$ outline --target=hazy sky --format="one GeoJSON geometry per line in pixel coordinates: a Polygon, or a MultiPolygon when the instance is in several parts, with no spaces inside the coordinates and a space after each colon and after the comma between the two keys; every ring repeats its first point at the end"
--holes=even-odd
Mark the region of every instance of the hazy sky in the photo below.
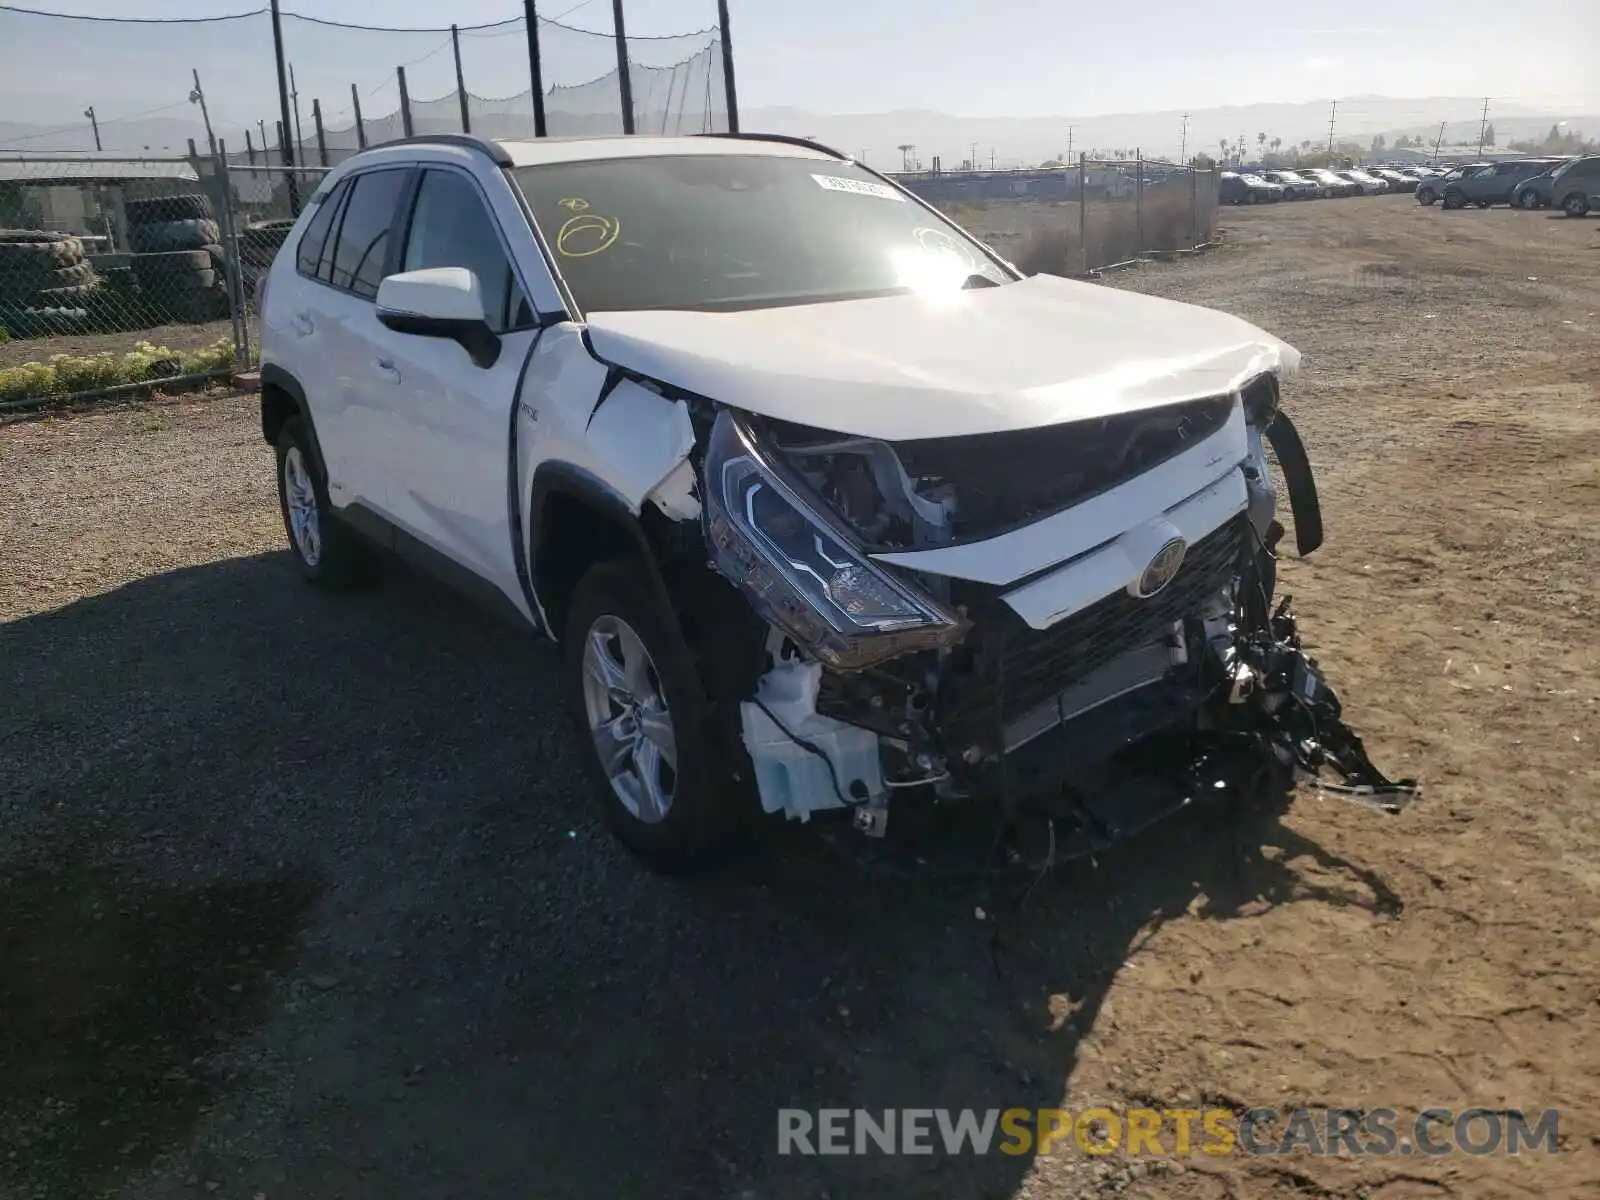
{"type": "MultiPolygon", "coordinates": [[[[928,109],[968,116],[1076,115],[1338,97],[1488,95],[1506,101],[1600,109],[1600,0],[1158,0],[1089,4],[1012,0],[731,0],[741,104],[844,113],[928,109]]],[[[88,102],[107,117],[184,100],[188,67],[199,66],[219,125],[272,115],[259,93],[271,83],[266,23],[146,28],[39,21],[0,11],[0,120],[69,120],[88,102]]],[[[329,115],[348,104],[351,81],[372,94],[370,112],[394,108],[393,66],[422,58],[408,69],[414,99],[440,95],[452,87],[450,59],[436,33],[386,37],[296,26],[291,47],[303,95],[321,95],[329,115]]],[[[519,0],[285,0],[286,7],[335,20],[412,26],[496,21],[519,13],[519,0]]],[[[467,38],[464,54],[471,91],[505,95],[527,86],[520,32],[512,36],[467,38]]],[[[38,6],[101,15],[191,17],[249,9],[259,0],[35,0],[38,6]]],[[[716,0],[627,0],[629,33],[661,35],[715,25],[716,0]]],[[[605,41],[575,38],[546,46],[547,82],[576,83],[609,69],[605,41]]],[[[540,15],[609,33],[611,0],[541,0],[540,15]]],[[[682,55],[683,44],[662,43],[664,61],[682,55]]]]}

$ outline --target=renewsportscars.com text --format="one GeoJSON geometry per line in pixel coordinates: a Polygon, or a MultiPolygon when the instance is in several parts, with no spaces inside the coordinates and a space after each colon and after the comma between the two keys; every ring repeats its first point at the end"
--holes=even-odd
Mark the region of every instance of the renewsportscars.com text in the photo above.
{"type": "Polygon", "coordinates": [[[781,1155],[924,1155],[1049,1154],[1072,1151],[1095,1155],[1186,1156],[1192,1154],[1420,1156],[1557,1153],[1559,1134],[1559,1110],[1547,1109],[1530,1116],[1518,1109],[1426,1108],[1407,1118],[1394,1109],[1295,1109],[1253,1108],[1240,1113],[1230,1109],[1130,1109],[1120,1113],[1101,1106],[1075,1111],[1060,1109],[783,1109],[778,1112],[778,1150],[781,1155]]]}

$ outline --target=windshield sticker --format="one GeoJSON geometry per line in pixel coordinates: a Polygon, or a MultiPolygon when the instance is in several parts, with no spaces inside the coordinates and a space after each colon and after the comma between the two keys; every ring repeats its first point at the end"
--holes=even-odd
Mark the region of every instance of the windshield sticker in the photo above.
{"type": "Polygon", "coordinates": [[[558,253],[567,258],[580,258],[598,254],[610,248],[616,241],[620,232],[620,223],[617,219],[584,212],[569,218],[561,227],[557,234],[556,245],[558,253]]]}
{"type": "Polygon", "coordinates": [[[888,185],[872,181],[818,174],[811,175],[820,187],[832,191],[873,197],[904,202],[904,197],[897,191],[888,185]]]}
{"type": "Polygon", "coordinates": [[[558,201],[559,205],[575,213],[582,212],[589,208],[589,204],[587,200],[579,197],[572,197],[568,198],[564,198],[558,201]]]}

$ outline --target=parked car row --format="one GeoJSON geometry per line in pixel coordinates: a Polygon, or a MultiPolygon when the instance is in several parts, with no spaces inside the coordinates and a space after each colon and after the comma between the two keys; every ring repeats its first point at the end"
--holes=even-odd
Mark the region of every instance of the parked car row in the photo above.
{"type": "Polygon", "coordinates": [[[1444,209],[1488,208],[1499,203],[1530,210],[1552,207],[1578,218],[1600,208],[1600,154],[1569,158],[1535,158],[1463,164],[1418,187],[1415,197],[1423,206],[1441,202],[1444,209]]]}
{"type": "Polygon", "coordinates": [[[1219,201],[1226,204],[1251,204],[1306,199],[1411,192],[1422,206],[1441,204],[1444,209],[1487,208],[1499,204],[1526,209],[1555,208],[1577,218],[1600,209],[1600,154],[1574,157],[1546,157],[1474,162],[1451,167],[1389,165],[1358,168],[1239,169],[1220,173],[1219,201]]]}
{"type": "Polygon", "coordinates": [[[1392,168],[1352,169],[1301,168],[1296,170],[1224,171],[1220,174],[1219,201],[1230,204],[1262,203],[1290,200],[1384,194],[1392,192],[1412,192],[1420,186],[1424,176],[1392,168]]]}

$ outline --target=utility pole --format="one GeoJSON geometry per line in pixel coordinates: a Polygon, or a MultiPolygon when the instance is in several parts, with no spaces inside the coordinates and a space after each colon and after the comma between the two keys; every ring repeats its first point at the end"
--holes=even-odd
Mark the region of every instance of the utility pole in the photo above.
{"type": "Polygon", "coordinates": [[[1433,155],[1431,161],[1436,164],[1445,134],[1447,122],[1441,121],[1439,133],[1435,145],[1433,155]]]}
{"type": "Polygon", "coordinates": [[[103,149],[99,132],[96,114],[92,104],[84,111],[84,116],[90,120],[93,132],[96,150],[100,151],[103,149]]]}
{"type": "Polygon", "coordinates": [[[991,173],[996,170],[996,155],[995,148],[991,146],[991,173]]]}
{"type": "Polygon", "coordinates": [[[1331,103],[1330,114],[1328,141],[1328,152],[1331,158],[1334,146],[1334,134],[1337,105],[1337,101],[1335,100],[1331,103]]]}
{"type": "Polygon", "coordinates": [[[1487,126],[1487,117],[1490,100],[1487,96],[1484,100],[1482,115],[1480,123],[1480,133],[1477,150],[1479,158],[1482,155],[1487,126]]]}
{"type": "Polygon", "coordinates": [[[970,145],[969,169],[975,172],[979,170],[978,160],[977,156],[978,146],[977,142],[972,142],[970,145]]]}
{"type": "Polygon", "coordinates": [[[1066,152],[1063,162],[1066,163],[1071,161],[1072,157],[1073,143],[1073,139],[1075,127],[1069,124],[1066,152]]]}
{"type": "Polygon", "coordinates": [[[1186,161],[1187,129],[1190,118],[1190,114],[1186,112],[1182,114],[1181,136],[1179,162],[1181,164],[1186,161]]]}
{"type": "Polygon", "coordinates": [[[213,157],[216,153],[216,143],[209,117],[204,94],[200,82],[197,69],[193,69],[193,79],[194,85],[189,97],[191,103],[197,103],[200,107],[205,127],[210,150],[213,157]]]}
{"type": "Polygon", "coordinates": [[[1236,166],[1242,165],[1242,152],[1244,144],[1244,136],[1242,131],[1241,131],[1234,145],[1234,157],[1236,166]]]}

